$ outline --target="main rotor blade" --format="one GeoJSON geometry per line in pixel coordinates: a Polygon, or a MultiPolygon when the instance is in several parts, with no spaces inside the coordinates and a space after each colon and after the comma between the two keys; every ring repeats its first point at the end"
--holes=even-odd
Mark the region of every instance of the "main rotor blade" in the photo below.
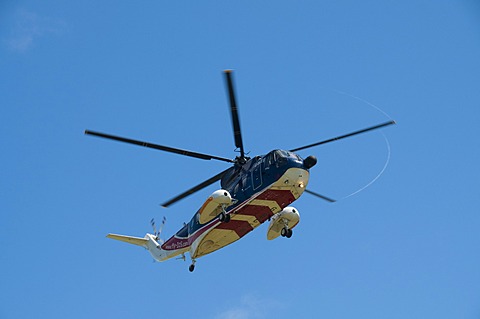
{"type": "Polygon", "coordinates": [[[225,170],[205,181],[177,196],[162,204],[160,205],[165,208],[182,199],[204,188],[221,179],[223,176],[230,168],[226,170],[225,170]]]}
{"type": "Polygon", "coordinates": [[[93,131],[85,130],[85,135],[91,135],[104,138],[141,146],[178,154],[191,157],[207,160],[211,160],[213,159],[233,163],[234,161],[230,159],[194,152],[189,151],[160,145],[131,139],[93,131]]]}
{"type": "Polygon", "coordinates": [[[332,203],[336,202],[336,200],[332,199],[317,193],[309,190],[307,189],[304,190],[304,191],[310,194],[325,200],[332,203]]]}
{"type": "Polygon", "coordinates": [[[235,145],[240,151],[240,157],[243,158],[245,154],[243,144],[241,131],[238,112],[235,95],[232,76],[232,70],[225,70],[224,72],[226,76],[227,86],[229,96],[231,115],[234,135],[235,145]]]}
{"type": "Polygon", "coordinates": [[[294,152],[305,149],[324,144],[328,143],[342,139],[356,135],[370,131],[377,129],[394,124],[396,124],[396,122],[392,120],[392,121],[387,122],[374,126],[364,129],[360,130],[347,134],[343,135],[333,138],[316,143],[304,146],[290,150],[292,152],[294,152]]]}

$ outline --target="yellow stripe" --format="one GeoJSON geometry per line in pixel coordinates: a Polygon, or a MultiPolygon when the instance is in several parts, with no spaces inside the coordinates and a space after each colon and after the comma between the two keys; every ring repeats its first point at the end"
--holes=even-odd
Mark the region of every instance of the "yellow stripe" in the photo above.
{"type": "Polygon", "coordinates": [[[237,215],[232,216],[232,220],[241,221],[245,221],[249,223],[252,228],[255,228],[259,226],[260,224],[260,223],[256,218],[255,216],[249,215],[235,214],[237,215]]]}

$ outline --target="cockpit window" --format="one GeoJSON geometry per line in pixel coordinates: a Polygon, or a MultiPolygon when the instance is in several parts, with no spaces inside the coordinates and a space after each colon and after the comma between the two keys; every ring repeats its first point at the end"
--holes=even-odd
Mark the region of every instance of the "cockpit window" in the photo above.
{"type": "Polygon", "coordinates": [[[295,161],[299,162],[303,162],[302,158],[296,154],[288,151],[282,150],[278,150],[274,151],[275,158],[275,162],[276,162],[278,166],[283,165],[288,161],[287,159],[289,158],[294,160],[295,161]]]}
{"type": "Polygon", "coordinates": [[[303,160],[299,155],[292,153],[290,153],[291,155],[296,161],[303,162],[303,160]]]}
{"type": "Polygon", "coordinates": [[[274,163],[273,152],[268,153],[265,157],[265,166],[267,167],[273,164],[274,163]]]}
{"type": "Polygon", "coordinates": [[[279,155],[280,153],[280,156],[285,157],[289,157],[289,152],[288,152],[284,150],[279,150],[277,151],[279,155]]]}
{"type": "Polygon", "coordinates": [[[286,151],[280,150],[276,150],[274,154],[275,154],[275,160],[277,164],[277,166],[282,166],[286,164],[287,162],[288,153],[286,151]]]}

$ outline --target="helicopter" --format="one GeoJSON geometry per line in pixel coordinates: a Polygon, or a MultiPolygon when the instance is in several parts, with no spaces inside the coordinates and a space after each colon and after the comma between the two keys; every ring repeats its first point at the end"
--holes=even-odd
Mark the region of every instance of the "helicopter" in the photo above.
{"type": "Polygon", "coordinates": [[[188,271],[193,272],[198,258],[212,253],[237,241],[268,220],[267,240],[272,240],[280,237],[291,238],[295,227],[300,221],[299,211],[291,205],[305,192],[329,202],[335,202],[335,200],[307,189],[310,176],[310,169],[316,165],[317,159],[312,154],[303,159],[296,152],[382,128],[397,123],[393,120],[329,139],[288,150],[279,149],[273,150],[264,155],[248,157],[244,149],[232,74],[232,70],[224,70],[235,145],[239,155],[233,159],[195,152],[103,133],[85,129],[85,134],[204,160],[215,160],[230,163],[230,167],[160,205],[167,207],[220,180],[220,189],[216,190],[207,198],[188,223],[184,223],[183,227],[167,240],[160,238],[165,221],[165,217],[158,231],[152,218],[153,233],[147,233],[143,238],[109,233],[107,237],[116,240],[143,247],[148,250],[154,259],[161,262],[174,258],[186,260],[185,254],[189,252],[191,263],[188,271]]]}

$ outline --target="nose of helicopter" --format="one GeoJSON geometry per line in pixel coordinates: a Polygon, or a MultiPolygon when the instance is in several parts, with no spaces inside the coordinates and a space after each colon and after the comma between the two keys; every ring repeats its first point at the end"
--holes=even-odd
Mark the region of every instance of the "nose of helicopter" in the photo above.
{"type": "Polygon", "coordinates": [[[306,169],[298,167],[294,167],[287,170],[280,180],[276,184],[275,186],[279,186],[281,188],[288,188],[295,192],[299,196],[307,186],[309,179],[309,173],[306,169]]]}

